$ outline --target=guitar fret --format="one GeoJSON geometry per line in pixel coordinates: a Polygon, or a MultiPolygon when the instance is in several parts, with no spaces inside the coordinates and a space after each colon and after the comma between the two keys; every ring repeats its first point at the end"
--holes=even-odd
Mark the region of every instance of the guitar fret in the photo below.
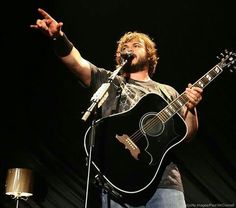
{"type": "Polygon", "coordinates": [[[220,68],[217,64],[213,69],[212,71],[213,71],[217,74],[221,73],[222,71],[221,66],[220,68]]]}
{"type": "Polygon", "coordinates": [[[179,98],[180,99],[182,104],[184,105],[187,101],[186,100],[186,96],[185,98],[182,94],[179,98]]]}
{"type": "Polygon", "coordinates": [[[180,100],[179,97],[174,103],[177,105],[178,109],[183,106],[183,104],[180,100]]]}
{"type": "Polygon", "coordinates": [[[213,79],[220,74],[213,73],[214,71],[212,71],[212,73],[210,73],[210,75],[207,76],[208,81],[211,82],[213,79]],[[210,76],[211,75],[211,76],[210,76]]]}
{"type": "Polygon", "coordinates": [[[213,68],[207,73],[196,82],[193,86],[195,86],[199,87],[203,89],[206,86],[215,78],[222,72],[222,69],[217,65],[213,68]]]}
{"type": "Polygon", "coordinates": [[[161,114],[165,116],[164,117],[165,122],[171,118],[176,112],[186,104],[189,100],[185,93],[183,93],[183,94],[179,96],[176,100],[171,103],[166,107],[162,110],[161,114]]]}
{"type": "Polygon", "coordinates": [[[170,116],[172,116],[172,112],[170,111],[168,107],[164,109],[165,113],[166,113],[170,116]]]}
{"type": "Polygon", "coordinates": [[[176,112],[178,108],[179,110],[180,106],[178,105],[179,104],[175,102],[177,101],[173,101],[171,104],[173,105],[171,106],[174,106],[176,112]]]}
{"type": "Polygon", "coordinates": [[[211,81],[210,77],[212,77],[208,74],[204,76],[205,77],[202,77],[201,81],[204,83],[204,87],[209,81],[210,79],[211,81]]]}
{"type": "Polygon", "coordinates": [[[189,100],[186,94],[184,93],[180,96],[182,96],[184,102],[187,103],[189,100]]]}
{"type": "Polygon", "coordinates": [[[194,86],[202,88],[204,88],[204,83],[200,80],[195,84],[194,85],[194,86]]]}
{"type": "MultiPolygon", "coordinates": [[[[178,111],[186,104],[189,100],[186,94],[184,93],[182,93],[182,94],[169,104],[163,109],[159,112],[158,116],[159,118],[162,122],[166,122],[178,111]]],[[[193,84],[193,86],[199,87],[203,89],[205,87],[219,75],[223,70],[220,66],[220,64],[214,67],[193,84]]]]}
{"type": "Polygon", "coordinates": [[[168,109],[172,114],[175,113],[174,105],[173,107],[170,103],[169,106],[167,106],[168,109]]]}
{"type": "Polygon", "coordinates": [[[176,107],[176,111],[177,111],[182,107],[185,105],[188,100],[187,96],[183,94],[182,95],[178,97],[174,102],[173,100],[173,103],[176,107]]]}

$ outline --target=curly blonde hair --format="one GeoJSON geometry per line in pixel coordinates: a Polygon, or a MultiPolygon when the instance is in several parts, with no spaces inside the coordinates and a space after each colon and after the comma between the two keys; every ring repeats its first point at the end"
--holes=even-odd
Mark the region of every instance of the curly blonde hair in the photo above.
{"type": "Polygon", "coordinates": [[[116,60],[117,65],[120,66],[122,62],[122,59],[120,55],[122,51],[123,46],[128,42],[134,39],[141,40],[144,42],[146,49],[149,67],[149,75],[152,76],[155,72],[159,57],[158,56],[155,42],[146,34],[139,32],[135,31],[133,32],[129,31],[131,32],[127,32],[119,39],[121,40],[117,41],[116,60]]]}

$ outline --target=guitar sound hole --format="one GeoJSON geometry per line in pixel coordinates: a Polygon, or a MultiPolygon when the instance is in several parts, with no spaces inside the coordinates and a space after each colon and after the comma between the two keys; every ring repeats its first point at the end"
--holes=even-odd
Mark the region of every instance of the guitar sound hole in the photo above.
{"type": "Polygon", "coordinates": [[[145,133],[149,136],[155,137],[159,135],[163,132],[164,127],[162,122],[161,121],[157,116],[156,118],[156,113],[153,113],[152,112],[145,114],[142,118],[140,123],[140,127],[143,133],[145,133]]]}

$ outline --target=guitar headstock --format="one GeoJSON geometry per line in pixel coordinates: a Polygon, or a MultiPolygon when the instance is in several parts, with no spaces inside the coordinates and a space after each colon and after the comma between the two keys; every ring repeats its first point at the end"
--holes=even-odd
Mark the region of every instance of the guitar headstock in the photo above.
{"type": "Polygon", "coordinates": [[[229,69],[230,72],[233,72],[236,68],[236,53],[232,51],[229,51],[226,49],[223,54],[222,52],[219,57],[218,55],[217,57],[220,61],[218,65],[223,69],[229,69]]]}

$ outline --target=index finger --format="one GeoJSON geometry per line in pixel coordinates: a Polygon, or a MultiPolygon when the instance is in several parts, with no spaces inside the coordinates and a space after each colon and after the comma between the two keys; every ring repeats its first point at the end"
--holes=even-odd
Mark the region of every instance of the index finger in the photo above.
{"type": "Polygon", "coordinates": [[[39,13],[46,19],[53,19],[46,11],[40,8],[38,8],[39,13]]]}
{"type": "Polygon", "coordinates": [[[197,87],[195,87],[191,88],[199,93],[202,93],[203,91],[203,89],[199,87],[195,86],[197,87]]]}

